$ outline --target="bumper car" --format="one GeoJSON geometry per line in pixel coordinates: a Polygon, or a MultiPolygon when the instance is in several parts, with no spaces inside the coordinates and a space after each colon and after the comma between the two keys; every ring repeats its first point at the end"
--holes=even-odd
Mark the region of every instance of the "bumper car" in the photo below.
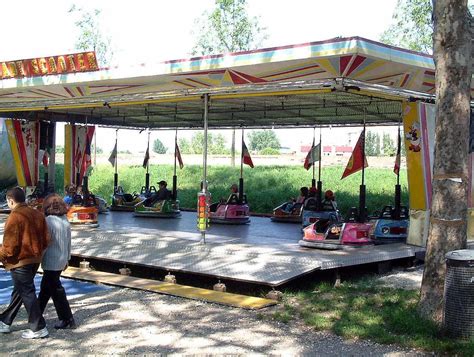
{"type": "Polygon", "coordinates": [[[134,212],[134,216],[139,217],[145,217],[168,218],[175,218],[181,215],[179,207],[179,200],[168,199],[164,200],[157,200],[152,196],[139,203],[135,207],[134,212]]]}
{"type": "Polygon", "coordinates": [[[74,198],[73,203],[70,207],[67,213],[67,218],[69,222],[73,228],[97,228],[99,225],[98,220],[98,216],[99,210],[96,206],[95,197],[91,196],[83,198],[83,197],[77,194],[74,198]]]}
{"type": "Polygon", "coordinates": [[[33,187],[29,187],[25,188],[27,193],[29,189],[31,193],[27,194],[26,197],[26,201],[27,205],[33,208],[40,210],[42,210],[43,206],[43,202],[48,193],[38,185],[39,186],[33,187]]]}
{"type": "Polygon", "coordinates": [[[304,229],[304,237],[299,241],[299,245],[303,247],[330,250],[336,250],[343,249],[344,246],[363,246],[372,244],[370,237],[370,230],[372,225],[368,223],[357,223],[353,222],[343,223],[335,223],[328,220],[321,220],[310,225],[304,229]]]}
{"type": "Polygon", "coordinates": [[[272,215],[271,220],[275,222],[302,223],[302,218],[303,204],[299,203],[287,202],[279,206],[274,209],[272,215]]]}
{"type": "Polygon", "coordinates": [[[126,211],[133,212],[136,205],[142,202],[147,198],[146,194],[147,190],[143,187],[140,193],[134,192],[132,194],[124,193],[122,186],[118,186],[112,198],[112,203],[109,210],[116,211],[126,211]]]}
{"type": "Polygon", "coordinates": [[[342,222],[342,217],[337,209],[334,209],[334,207],[327,207],[323,206],[322,210],[318,210],[318,207],[316,198],[308,198],[305,202],[303,207],[302,216],[302,222],[303,228],[315,223],[320,220],[326,220],[336,222],[342,222]]]}
{"type": "Polygon", "coordinates": [[[377,218],[371,220],[372,228],[370,234],[375,244],[402,243],[406,242],[409,224],[408,217],[409,219],[408,208],[405,206],[400,206],[399,214],[392,206],[385,206],[380,214],[377,218]]]}
{"type": "Polygon", "coordinates": [[[110,210],[109,209],[107,202],[102,197],[96,196],[95,197],[95,206],[97,207],[99,215],[101,213],[106,213],[110,210]]]}
{"type": "Polygon", "coordinates": [[[211,223],[224,224],[245,224],[250,222],[249,207],[247,201],[246,195],[243,195],[242,200],[239,200],[238,194],[232,193],[227,202],[221,203],[216,203],[210,206],[210,214],[209,218],[211,223]]]}
{"type": "Polygon", "coordinates": [[[373,226],[371,223],[361,223],[357,221],[359,217],[357,213],[357,209],[352,208],[349,217],[348,222],[341,222],[328,219],[321,219],[303,229],[304,237],[299,241],[299,245],[303,247],[314,248],[328,250],[337,250],[342,249],[346,246],[364,246],[374,244],[370,238],[370,232],[373,226]]]}

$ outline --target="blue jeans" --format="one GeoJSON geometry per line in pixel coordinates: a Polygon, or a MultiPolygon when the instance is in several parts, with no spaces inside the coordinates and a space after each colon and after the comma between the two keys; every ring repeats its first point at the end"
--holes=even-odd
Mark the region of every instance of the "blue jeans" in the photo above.
{"type": "Polygon", "coordinates": [[[31,264],[10,270],[11,272],[13,283],[13,290],[10,303],[6,310],[0,314],[0,320],[7,325],[11,325],[17,314],[22,304],[25,306],[28,316],[28,323],[31,330],[35,332],[42,329],[46,326],[45,321],[42,315],[35,291],[34,278],[40,264],[31,264]]]}

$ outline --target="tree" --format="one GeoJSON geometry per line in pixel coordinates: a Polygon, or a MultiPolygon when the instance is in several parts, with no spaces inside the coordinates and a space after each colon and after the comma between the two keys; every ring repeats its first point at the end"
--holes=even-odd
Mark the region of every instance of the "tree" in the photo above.
{"type": "MultiPolygon", "coordinates": [[[[384,43],[409,49],[429,53],[433,53],[433,26],[432,15],[433,9],[432,4],[432,0],[398,0],[393,16],[394,23],[386,30],[381,34],[380,41],[384,43]]],[[[474,4],[468,6],[471,13],[474,11],[474,4]]]]}
{"type": "Polygon", "coordinates": [[[375,133],[371,131],[367,131],[366,133],[365,142],[365,155],[370,156],[379,156],[380,154],[380,137],[378,133],[375,133]]]}
{"type": "Polygon", "coordinates": [[[158,154],[165,154],[167,151],[167,149],[161,141],[160,139],[156,138],[153,142],[153,151],[158,154]]]}
{"type": "Polygon", "coordinates": [[[109,66],[113,56],[113,52],[111,49],[111,38],[103,35],[100,30],[100,25],[99,27],[101,10],[95,9],[89,12],[72,4],[72,6],[68,12],[75,15],[79,18],[74,22],[80,32],[75,44],[76,49],[86,51],[94,50],[95,52],[100,66],[109,66]]]}
{"type": "Polygon", "coordinates": [[[205,11],[200,18],[195,20],[195,27],[198,29],[192,32],[197,35],[196,42],[192,50],[192,55],[204,55],[228,52],[244,51],[258,48],[267,36],[263,33],[265,29],[259,26],[259,17],[250,17],[247,13],[247,5],[246,0],[215,0],[215,7],[211,12],[205,11]]]}
{"type": "Polygon", "coordinates": [[[266,148],[270,148],[278,150],[280,149],[280,143],[278,138],[274,130],[256,130],[247,134],[248,140],[249,140],[248,144],[250,150],[259,152],[266,148]]]}
{"type": "Polygon", "coordinates": [[[468,154],[470,114],[470,100],[471,72],[469,67],[471,59],[471,37],[474,33],[470,32],[467,0],[439,0],[434,3],[434,58],[436,69],[435,81],[436,89],[436,118],[433,176],[433,191],[430,216],[430,224],[419,308],[421,315],[441,323],[443,315],[443,297],[446,268],[445,261],[445,254],[450,251],[465,248],[467,241],[467,205],[469,189],[468,154]]]}
{"type": "Polygon", "coordinates": [[[180,152],[184,154],[191,154],[192,152],[191,147],[189,141],[185,138],[179,138],[178,141],[178,145],[180,149],[180,152]]]}
{"type": "MultiPolygon", "coordinates": [[[[259,47],[266,38],[265,29],[259,26],[259,17],[250,17],[247,13],[246,4],[246,0],[215,0],[215,7],[211,12],[205,11],[201,16],[195,20],[195,30],[192,31],[196,36],[196,41],[192,51],[192,55],[203,55],[251,50],[259,47]]],[[[231,165],[235,167],[235,128],[232,133],[231,154],[231,165]]]]}
{"type": "Polygon", "coordinates": [[[222,134],[218,133],[212,136],[211,145],[209,148],[210,149],[209,153],[212,154],[227,154],[230,152],[229,151],[226,147],[226,142],[225,138],[222,134]]]}
{"type": "Polygon", "coordinates": [[[397,149],[394,144],[394,142],[391,137],[389,133],[383,133],[382,141],[383,149],[383,154],[386,156],[395,156],[397,151],[397,149]]]}
{"type": "MultiPolygon", "coordinates": [[[[219,133],[218,134],[208,133],[207,142],[208,150],[208,154],[214,154],[212,155],[221,154],[228,154],[228,150],[225,146],[226,141],[223,135],[219,133]]],[[[189,153],[198,154],[202,154],[204,146],[204,132],[196,132],[193,136],[189,145],[189,153]]]]}
{"type": "Polygon", "coordinates": [[[391,24],[387,30],[381,34],[380,41],[388,44],[428,53],[432,53],[433,41],[432,42],[433,26],[431,17],[432,9],[431,0],[398,0],[393,16],[394,23],[391,24]]]}

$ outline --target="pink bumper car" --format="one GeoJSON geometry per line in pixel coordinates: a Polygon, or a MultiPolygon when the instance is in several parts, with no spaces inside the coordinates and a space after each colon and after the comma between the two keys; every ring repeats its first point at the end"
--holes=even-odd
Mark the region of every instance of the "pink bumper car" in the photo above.
{"type": "Polygon", "coordinates": [[[320,220],[303,229],[304,237],[299,241],[299,245],[303,247],[331,250],[341,249],[345,246],[363,246],[373,244],[370,238],[370,232],[372,225],[368,223],[349,222],[345,223],[332,222],[328,220],[320,220]]]}
{"type": "Polygon", "coordinates": [[[226,202],[216,203],[210,206],[210,222],[220,224],[245,224],[250,222],[249,209],[245,193],[240,200],[239,195],[235,193],[232,193],[226,202]]]}

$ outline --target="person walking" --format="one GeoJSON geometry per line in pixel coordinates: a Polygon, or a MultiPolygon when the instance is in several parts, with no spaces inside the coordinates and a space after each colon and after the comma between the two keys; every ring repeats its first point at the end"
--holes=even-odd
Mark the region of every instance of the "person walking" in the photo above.
{"type": "Polygon", "coordinates": [[[4,228],[3,243],[0,247],[0,258],[6,270],[11,272],[13,283],[13,290],[10,303],[6,310],[0,314],[0,333],[9,333],[13,322],[22,304],[25,306],[28,316],[29,329],[22,333],[22,338],[30,339],[41,338],[48,336],[48,331],[36,295],[34,278],[45,250],[50,240],[45,218],[41,212],[26,205],[24,192],[19,186],[7,191],[6,195],[8,207],[12,210],[6,221],[4,228]]]}
{"type": "Polygon", "coordinates": [[[60,281],[60,275],[62,271],[66,269],[71,253],[71,227],[65,215],[68,210],[66,204],[58,194],[51,194],[46,197],[43,205],[43,209],[51,239],[51,241],[43,256],[42,263],[43,275],[39,294],[38,298],[41,311],[43,313],[50,298],[52,299],[60,322],[53,326],[57,329],[74,329],[76,326],[66,294],[65,290],[60,281]]]}

